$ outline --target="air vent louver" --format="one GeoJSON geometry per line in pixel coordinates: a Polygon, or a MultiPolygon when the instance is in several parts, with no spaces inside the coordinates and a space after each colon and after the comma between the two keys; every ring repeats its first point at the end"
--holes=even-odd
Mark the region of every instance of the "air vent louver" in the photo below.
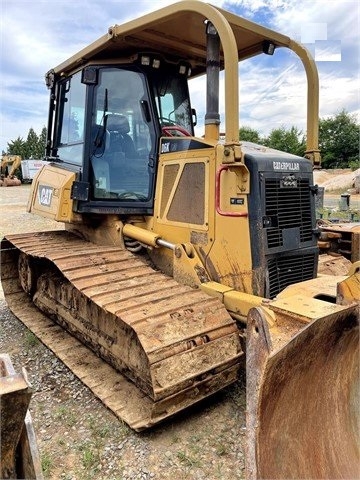
{"type": "Polygon", "coordinates": [[[267,295],[269,298],[273,298],[286,287],[292,284],[303,281],[312,279],[314,276],[314,267],[316,260],[316,253],[311,253],[311,254],[295,256],[281,257],[277,257],[269,260],[268,265],[268,276],[269,282],[267,295]]]}
{"type": "Polygon", "coordinates": [[[276,219],[271,227],[267,228],[267,240],[268,248],[277,248],[283,246],[283,230],[296,227],[300,228],[300,243],[312,242],[312,226],[311,205],[309,191],[310,190],[309,179],[299,179],[294,186],[287,188],[283,186],[281,177],[276,178],[265,178],[265,214],[266,218],[276,219]]]}

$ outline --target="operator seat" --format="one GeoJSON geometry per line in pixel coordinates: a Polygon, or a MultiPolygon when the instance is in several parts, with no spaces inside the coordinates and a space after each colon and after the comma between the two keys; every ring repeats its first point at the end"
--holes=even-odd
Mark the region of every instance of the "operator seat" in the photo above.
{"type": "Polygon", "coordinates": [[[125,158],[134,158],[136,154],[135,146],[131,137],[128,133],[130,132],[130,126],[127,118],[125,115],[117,114],[108,114],[106,120],[106,128],[109,133],[110,138],[109,147],[109,152],[114,153],[122,152],[125,154],[125,158]]]}

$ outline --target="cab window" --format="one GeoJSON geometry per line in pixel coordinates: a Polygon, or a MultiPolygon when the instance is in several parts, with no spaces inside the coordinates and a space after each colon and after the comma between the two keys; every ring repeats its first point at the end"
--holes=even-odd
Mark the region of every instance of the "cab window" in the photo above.
{"type": "Polygon", "coordinates": [[[84,142],[85,114],[85,102],[86,86],[81,83],[81,71],[63,82],[60,86],[60,104],[59,113],[60,117],[59,121],[58,139],[57,147],[58,151],[58,155],[61,160],[80,165],[82,161],[84,142]]]}

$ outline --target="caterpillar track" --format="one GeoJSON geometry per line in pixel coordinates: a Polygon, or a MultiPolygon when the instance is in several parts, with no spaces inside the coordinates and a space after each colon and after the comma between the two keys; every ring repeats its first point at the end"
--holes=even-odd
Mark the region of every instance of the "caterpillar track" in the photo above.
{"type": "Polygon", "coordinates": [[[31,330],[96,394],[107,407],[134,429],[139,431],[151,426],[234,382],[237,376],[242,353],[237,326],[220,301],[192,288],[178,284],[171,278],[153,269],[144,259],[118,247],[98,246],[81,239],[66,231],[12,235],[3,239],[1,247],[2,263],[2,282],[5,296],[11,310],[31,330]]]}

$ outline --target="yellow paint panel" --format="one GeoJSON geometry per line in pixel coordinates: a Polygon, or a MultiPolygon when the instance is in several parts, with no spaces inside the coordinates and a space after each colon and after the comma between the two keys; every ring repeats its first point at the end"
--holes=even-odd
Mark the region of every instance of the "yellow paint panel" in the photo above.
{"type": "Polygon", "coordinates": [[[269,304],[269,308],[276,313],[283,313],[301,322],[308,323],[319,318],[323,318],[325,316],[340,312],[347,308],[336,304],[330,303],[329,302],[301,295],[295,295],[290,297],[273,301],[269,304]]]}
{"type": "Polygon", "coordinates": [[[73,201],[71,198],[71,187],[76,178],[76,174],[57,167],[53,165],[49,165],[44,167],[35,178],[33,182],[27,210],[32,213],[61,222],[71,223],[75,221],[75,216],[73,212],[73,201]]]}

